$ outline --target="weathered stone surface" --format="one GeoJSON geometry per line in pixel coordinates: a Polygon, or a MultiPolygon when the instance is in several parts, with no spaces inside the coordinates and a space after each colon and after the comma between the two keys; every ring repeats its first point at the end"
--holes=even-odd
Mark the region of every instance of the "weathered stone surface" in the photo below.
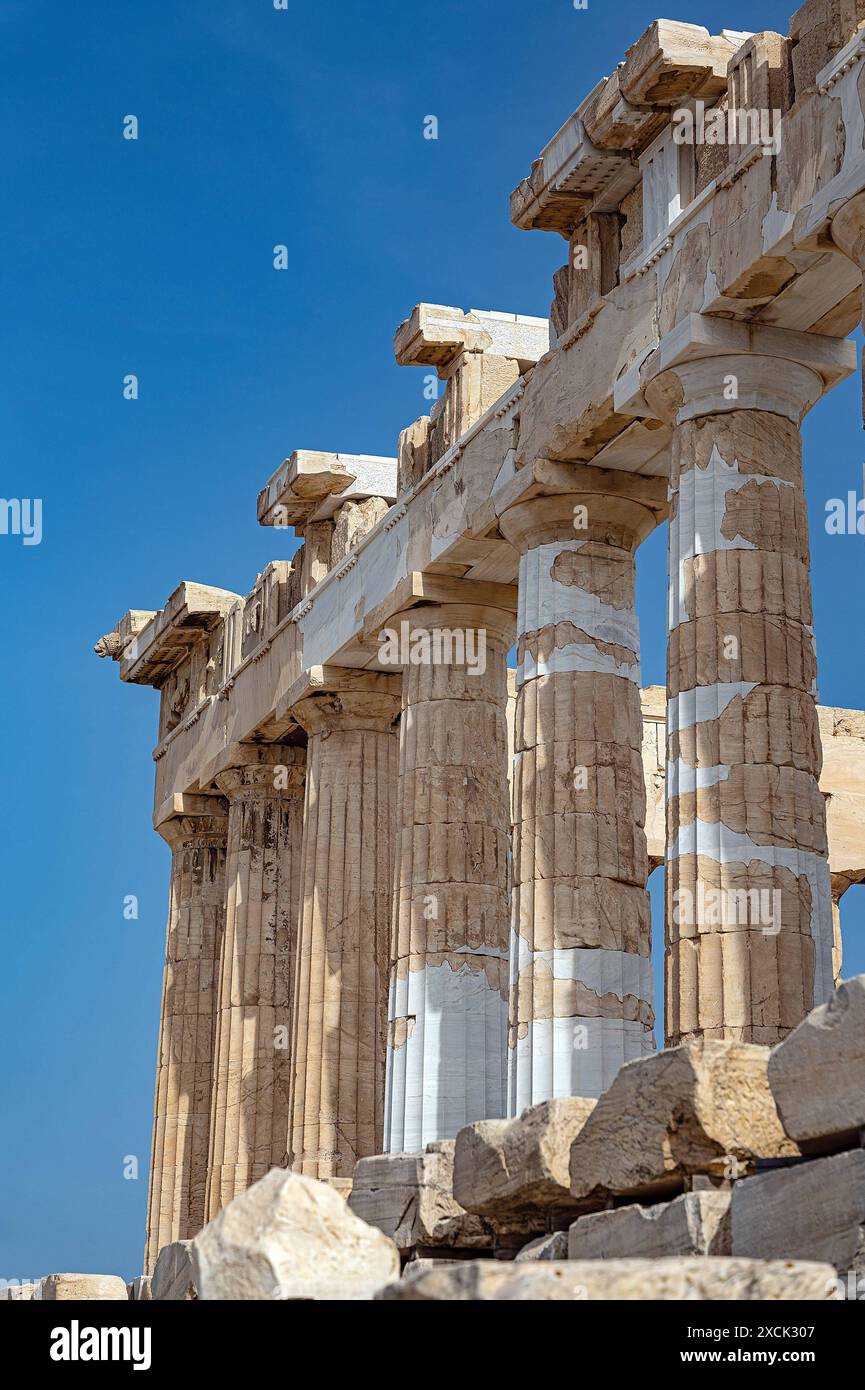
{"type": "Polygon", "coordinates": [[[783,1258],[827,1261],[840,1273],[865,1273],[865,1150],[854,1150],[782,1170],[761,1174],[734,1185],[732,1207],[732,1254],[765,1259],[783,1258]]]}
{"type": "Polygon", "coordinates": [[[537,1238],[526,1244],[515,1256],[515,1262],[559,1261],[568,1259],[568,1233],[564,1231],[559,1231],[537,1238]]]}
{"type": "Polygon", "coordinates": [[[802,1146],[818,1148],[834,1139],[837,1145],[865,1126],[865,975],[859,975],[841,984],[829,1002],[814,1009],[790,1035],[772,1051],[768,1066],[769,1082],[785,1131],[802,1146]]]}
{"type": "Polygon", "coordinates": [[[625,1065],[607,1092],[600,1099],[570,1149],[571,1194],[578,1199],[602,1199],[609,1194],[651,1193],[677,1189],[688,1174],[741,1175],[756,1159],[794,1156],[797,1147],[784,1135],[767,1081],[768,1048],[719,1040],[698,1040],[625,1065]]]}
{"type": "Polygon", "coordinates": [[[25,1281],[20,1283],[10,1282],[0,1288],[0,1301],[30,1301],[39,1295],[39,1283],[25,1281]]]}
{"type": "Polygon", "coordinates": [[[275,1168],[224,1209],[192,1242],[192,1256],[199,1297],[204,1300],[266,1300],[365,1299],[399,1275],[399,1254],[393,1242],[352,1214],[343,1198],[326,1183],[275,1168]]]}
{"type": "Polygon", "coordinates": [[[730,1232],[730,1191],[686,1193],[670,1202],[649,1206],[631,1205],[608,1211],[585,1215],[571,1225],[568,1240],[568,1259],[587,1259],[653,1258],[702,1255],[723,1256],[732,1254],[730,1232]]]}
{"type": "Polygon", "coordinates": [[[87,1300],[110,1301],[128,1301],[126,1286],[123,1280],[117,1276],[70,1273],[50,1274],[41,1280],[38,1292],[33,1296],[44,1301],[78,1301],[87,1300]]]}
{"type": "Polygon", "coordinates": [[[151,1282],[150,1295],[151,1301],[194,1301],[198,1296],[196,1280],[192,1261],[190,1240],[182,1240],[166,1246],[159,1252],[151,1282]]]}
{"type": "Polygon", "coordinates": [[[833,1301],[839,1298],[834,1269],[828,1264],[785,1261],[769,1262],[720,1258],[685,1258],[681,1259],[548,1262],[508,1264],[491,1261],[475,1261],[419,1273],[416,1277],[391,1284],[376,1295],[377,1300],[466,1301],[731,1300],[788,1300],[833,1301]]]}
{"type": "Polygon", "coordinates": [[[152,1301],[152,1294],[151,1290],[152,1280],[151,1276],[145,1275],[136,1277],[127,1286],[128,1297],[132,1301],[152,1301]]]}
{"type": "Polygon", "coordinates": [[[493,1241],[493,1228],[480,1217],[469,1213],[455,1200],[453,1193],[455,1141],[440,1141],[430,1144],[422,1153],[378,1155],[360,1160],[355,1169],[353,1188],[348,1206],[362,1220],[384,1232],[403,1253],[418,1247],[454,1247],[473,1249],[489,1247],[493,1241]]]}
{"type": "Polygon", "coordinates": [[[525,1219],[527,1213],[534,1213],[543,1228],[543,1207],[571,1207],[569,1159],[571,1145],[594,1107],[595,1100],[574,1097],[549,1100],[528,1108],[512,1120],[486,1120],[464,1128],[457,1136],[454,1159],[454,1196],[461,1206],[479,1214],[503,1220],[525,1219]]]}

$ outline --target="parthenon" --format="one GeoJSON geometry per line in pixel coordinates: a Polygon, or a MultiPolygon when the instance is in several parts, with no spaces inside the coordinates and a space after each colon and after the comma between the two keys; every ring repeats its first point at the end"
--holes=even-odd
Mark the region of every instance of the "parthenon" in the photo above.
{"type": "Polygon", "coordinates": [[[145,1265],[148,1275],[165,1247],[191,1238],[275,1167],[318,1179],[347,1196],[359,1163],[385,1155],[430,1155],[479,1122],[508,1120],[547,1102],[602,1098],[628,1065],[655,1053],[652,950],[665,952],[664,1048],[723,1042],[775,1048],[832,995],[842,976],[838,900],[865,878],[865,712],[819,706],[801,436],[802,418],[855,369],[865,255],[865,18],[864,0],[806,0],[785,37],[656,20],[550,138],[510,197],[513,224],[561,234],[564,264],[554,277],[550,318],[419,303],[395,332],[396,361],[437,373],[442,389],[429,414],[399,430],[393,458],[295,448],[258,492],[258,523],[295,532],[301,548],[266,566],[247,595],[183,580],[158,612],[130,609],[95,648],[118,663],[121,679],[160,691],[153,825],[172,850],[145,1265]],[[667,689],[642,688],[634,573],[639,546],[661,525],[668,535],[667,689]],[[651,921],[648,874],[665,864],[665,921],[651,921]],[[698,138],[716,116],[726,118],[724,141],[698,138]]]}

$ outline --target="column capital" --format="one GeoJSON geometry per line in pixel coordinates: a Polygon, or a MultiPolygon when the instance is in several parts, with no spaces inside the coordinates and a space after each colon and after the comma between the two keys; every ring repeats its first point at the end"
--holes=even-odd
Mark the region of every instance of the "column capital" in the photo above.
{"type": "Polygon", "coordinates": [[[382,627],[381,632],[390,631],[402,636],[403,624],[407,624],[407,636],[419,631],[438,632],[483,632],[486,640],[502,645],[506,652],[514,642],[516,628],[516,614],[509,610],[486,605],[467,602],[445,602],[413,606],[394,613],[382,627]]]}
{"type": "Polygon", "coordinates": [[[303,699],[293,706],[293,715],[310,736],[319,733],[326,734],[336,731],[361,730],[385,733],[393,732],[400,713],[399,677],[394,677],[394,692],[360,690],[356,691],[322,692],[303,699]]]}
{"type": "Polygon", "coordinates": [[[645,357],[618,380],[614,389],[614,410],[638,418],[653,417],[675,425],[699,416],[742,410],[760,410],[778,414],[797,424],[823,394],[856,369],[856,349],[851,340],[689,314],[645,357]]]}
{"type": "Polygon", "coordinates": [[[633,553],[639,545],[657,526],[665,505],[659,496],[657,509],[649,501],[620,495],[619,491],[605,491],[605,470],[594,470],[599,476],[593,479],[591,465],[579,470],[582,476],[576,477],[574,491],[536,497],[515,504],[502,514],[499,523],[502,533],[521,554],[539,545],[564,541],[592,542],[607,545],[633,553]]]}
{"type": "Polygon", "coordinates": [[[166,813],[160,817],[154,828],[173,849],[184,843],[198,842],[202,844],[224,843],[227,833],[228,812],[226,802],[220,795],[174,794],[166,813]]]}
{"type": "Polygon", "coordinates": [[[284,744],[244,745],[233,765],[219,772],[214,779],[218,787],[228,800],[268,797],[297,797],[303,795],[307,755],[302,747],[284,744]]]}
{"type": "Polygon", "coordinates": [[[835,215],[829,229],[832,240],[837,248],[857,265],[859,269],[865,271],[865,193],[860,193],[849,200],[835,215]]]}

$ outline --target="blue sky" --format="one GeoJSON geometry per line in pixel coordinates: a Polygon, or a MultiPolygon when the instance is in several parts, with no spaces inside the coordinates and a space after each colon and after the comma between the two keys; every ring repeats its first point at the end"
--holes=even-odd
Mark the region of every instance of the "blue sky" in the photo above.
{"type": "MultiPolygon", "coordinates": [[[[42,545],[1,536],[5,796],[2,801],[4,967],[0,995],[5,1044],[0,1097],[6,1139],[0,1159],[0,1277],[22,1278],[59,1270],[140,1273],[169,864],[168,849],[150,828],[157,694],[119,683],[115,666],[96,660],[91,645],[129,607],[158,608],[182,578],[247,592],[263,565],[294,548],[287,534],[256,527],[256,490],[294,447],[394,454],[398,429],[424,412],[423,373],[394,365],[392,331],[418,300],[546,315],[553,272],[566,258],[560,237],[516,231],[508,221],[508,196],[546,140],[658,13],[652,5],[593,1],[580,13],[566,0],[440,0],[435,4],[294,0],[281,12],[268,0],[68,4],[5,0],[0,23],[5,72],[0,86],[6,190],[0,263],[4,496],[43,498],[42,545]],[[122,381],[131,372],[141,381],[138,401],[123,400],[122,381]],[[288,246],[289,270],[273,270],[274,244],[288,246]],[[139,117],[140,139],[121,138],[125,115],[139,117]],[[439,117],[439,141],[423,140],[423,118],[439,117]],[[124,921],[123,898],[138,896],[140,919],[124,921]],[[123,1179],[125,1156],[138,1156],[139,1180],[123,1179]]],[[[825,499],[861,489],[863,454],[858,380],[848,381],[805,424],[821,693],[826,704],[863,704],[863,539],[825,535],[825,499]]],[[[640,552],[639,579],[645,682],[663,683],[665,562],[662,530],[640,552]]],[[[787,29],[787,7],[735,3],[680,5],[672,14],[711,27],[787,29]]],[[[852,890],[844,903],[847,973],[865,970],[865,889],[852,890]]]]}

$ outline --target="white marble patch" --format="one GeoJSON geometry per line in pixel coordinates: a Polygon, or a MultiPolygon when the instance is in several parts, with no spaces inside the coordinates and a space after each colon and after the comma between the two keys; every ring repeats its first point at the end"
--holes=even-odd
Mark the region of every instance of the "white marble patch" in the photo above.
{"type": "MultiPolygon", "coordinates": [[[[414,1016],[414,1026],[403,1047],[388,1047],[385,1107],[385,1152],[417,1151],[431,1141],[454,1138],[459,1129],[482,1118],[499,1118],[505,1114],[507,1005],[499,990],[492,987],[485,972],[466,966],[455,971],[447,961],[391,980],[389,1019],[414,1016]]],[[[501,959],[502,953],[489,950],[477,953],[501,959]]]]}
{"type": "Polygon", "coordinates": [[[554,1098],[573,1096],[597,1098],[609,1087],[623,1063],[652,1054],[655,1049],[652,1034],[637,1021],[603,1018],[556,1018],[531,1021],[526,1037],[518,1039],[508,1057],[508,1116],[518,1115],[527,1106],[554,1098]]]}

